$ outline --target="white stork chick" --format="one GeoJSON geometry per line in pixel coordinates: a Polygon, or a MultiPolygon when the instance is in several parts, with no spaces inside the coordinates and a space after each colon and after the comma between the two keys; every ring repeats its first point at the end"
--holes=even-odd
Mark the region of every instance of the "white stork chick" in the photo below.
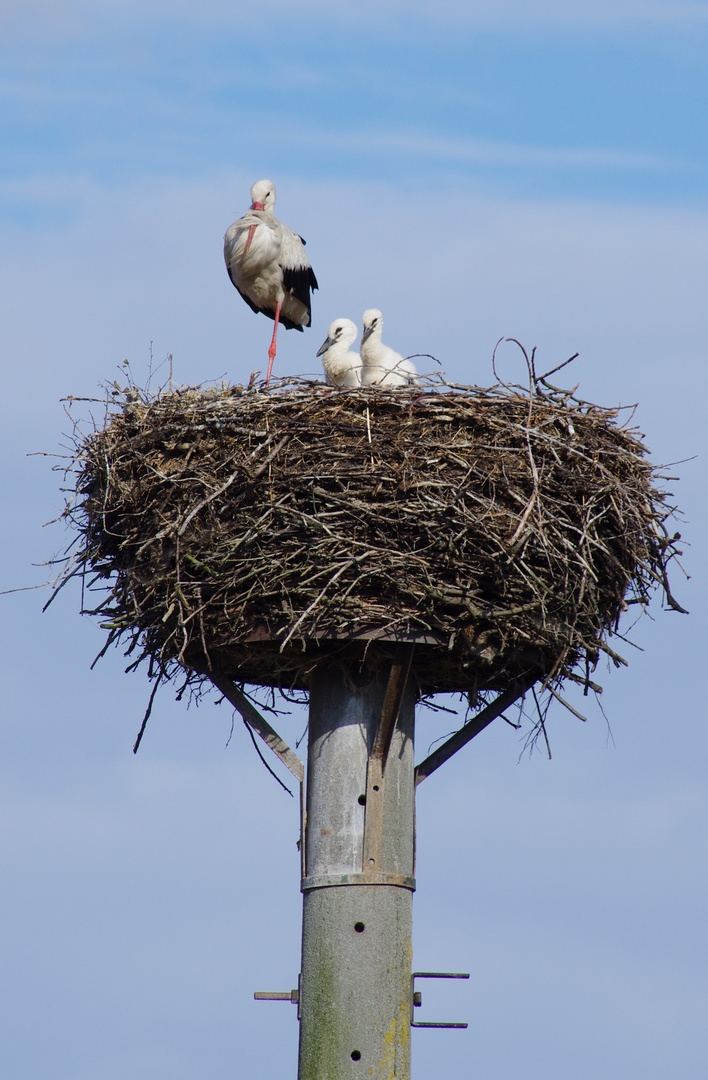
{"type": "Polygon", "coordinates": [[[224,237],[224,256],[229,277],[242,297],[255,313],[261,312],[275,322],[270,348],[266,387],[269,383],[276,349],[278,324],[282,323],[287,329],[301,330],[311,322],[311,291],[319,287],[304,249],[304,240],[276,218],[273,211],[276,197],[275,186],[270,180],[259,180],[250,189],[252,204],[246,214],[230,226],[224,237]]]}
{"type": "Polygon", "coordinates": [[[330,324],[327,337],[318,351],[316,355],[321,356],[327,383],[332,386],[347,387],[357,387],[361,385],[362,362],[359,353],[349,350],[358,335],[358,330],[352,319],[340,318],[330,324]]]}
{"type": "Polygon", "coordinates": [[[369,309],[362,315],[363,331],[360,347],[362,366],[362,385],[405,386],[417,383],[417,371],[413,363],[394,350],[382,343],[383,315],[378,309],[369,309]]]}

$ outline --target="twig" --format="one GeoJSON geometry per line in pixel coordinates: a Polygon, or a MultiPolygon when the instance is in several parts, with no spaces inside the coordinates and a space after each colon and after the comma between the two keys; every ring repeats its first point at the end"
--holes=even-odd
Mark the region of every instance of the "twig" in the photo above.
{"type": "Polygon", "coordinates": [[[142,724],[133,748],[133,753],[136,755],[144,733],[152,710],[154,700],[161,681],[162,676],[159,672],[152,688],[147,708],[143,719],[142,724]]]}

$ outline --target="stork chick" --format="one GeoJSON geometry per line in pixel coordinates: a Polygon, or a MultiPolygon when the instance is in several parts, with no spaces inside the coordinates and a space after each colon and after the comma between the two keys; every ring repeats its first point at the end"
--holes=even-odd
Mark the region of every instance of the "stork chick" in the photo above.
{"type": "Polygon", "coordinates": [[[355,342],[358,332],[355,322],[346,318],[339,318],[330,324],[327,337],[318,351],[316,355],[321,357],[327,383],[332,386],[347,387],[357,387],[361,385],[362,362],[359,354],[349,348],[355,342]]]}
{"type": "Polygon", "coordinates": [[[230,280],[253,311],[262,313],[274,320],[274,330],[268,354],[269,360],[266,381],[268,387],[276,352],[277,330],[280,322],[288,329],[301,330],[311,322],[311,292],[319,287],[304,249],[304,240],[276,218],[273,210],[276,198],[275,185],[269,180],[259,180],[250,189],[252,204],[246,214],[230,226],[224,237],[224,256],[230,280]]]}
{"type": "Polygon", "coordinates": [[[417,383],[417,371],[413,363],[394,350],[382,343],[383,316],[379,309],[369,309],[362,315],[363,331],[360,347],[362,366],[362,385],[405,386],[417,383]]]}

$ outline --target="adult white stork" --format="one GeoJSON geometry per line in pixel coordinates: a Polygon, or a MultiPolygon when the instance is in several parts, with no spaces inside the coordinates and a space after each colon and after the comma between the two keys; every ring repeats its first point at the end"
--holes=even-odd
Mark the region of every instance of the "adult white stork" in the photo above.
{"type": "Polygon", "coordinates": [[[275,186],[270,180],[260,180],[250,188],[252,204],[246,214],[230,226],[224,237],[224,256],[229,277],[242,297],[255,313],[261,312],[275,321],[269,355],[266,383],[268,387],[276,350],[278,324],[282,323],[287,329],[301,330],[311,322],[311,291],[319,287],[304,249],[305,241],[274,216],[275,186]]]}
{"type": "Polygon", "coordinates": [[[361,385],[362,362],[359,353],[349,350],[359,333],[353,320],[341,317],[330,324],[327,337],[318,351],[316,355],[321,356],[327,383],[334,386],[345,387],[357,387],[361,385]]]}
{"type": "Polygon", "coordinates": [[[369,309],[362,315],[363,331],[360,347],[362,365],[362,385],[403,386],[417,383],[417,370],[414,364],[399,353],[382,343],[383,316],[379,309],[369,309]]]}

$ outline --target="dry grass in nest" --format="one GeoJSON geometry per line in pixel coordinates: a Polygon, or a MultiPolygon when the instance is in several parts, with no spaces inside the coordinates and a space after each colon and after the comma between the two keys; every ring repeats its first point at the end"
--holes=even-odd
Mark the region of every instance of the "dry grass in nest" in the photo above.
{"type": "Polygon", "coordinates": [[[670,511],[639,434],[618,425],[618,410],[590,406],[538,379],[529,394],[518,387],[338,391],[303,380],[275,385],[171,390],[151,397],[133,390],[101,429],[76,441],[76,495],[66,513],[80,540],[64,580],[80,574],[111,642],[125,643],[132,667],[148,660],[152,677],[182,674],[193,687],[213,671],[247,683],[306,690],[311,670],[325,658],[349,665],[386,663],[397,639],[416,640],[413,668],[422,693],[500,691],[537,679],[557,689],[564,679],[587,683],[601,653],[623,663],[609,642],[628,604],[646,604],[656,586],[674,608],[665,573],[679,537],[666,531],[670,511]]]}

